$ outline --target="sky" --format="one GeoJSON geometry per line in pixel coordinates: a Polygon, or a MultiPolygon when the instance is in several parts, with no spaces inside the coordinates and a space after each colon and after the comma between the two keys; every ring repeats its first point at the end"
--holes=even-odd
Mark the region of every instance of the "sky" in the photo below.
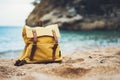
{"type": "Polygon", "coordinates": [[[30,3],[34,1],[35,0],[0,0],[0,11],[1,9],[0,14],[0,26],[23,26],[25,24],[25,20],[33,9],[35,7],[30,3]]]}

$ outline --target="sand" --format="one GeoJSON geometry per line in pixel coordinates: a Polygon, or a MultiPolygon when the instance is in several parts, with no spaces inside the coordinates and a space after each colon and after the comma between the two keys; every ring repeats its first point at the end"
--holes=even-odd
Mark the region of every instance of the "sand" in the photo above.
{"type": "Polygon", "coordinates": [[[63,57],[63,61],[62,63],[58,63],[40,64],[26,64],[22,66],[17,67],[13,65],[16,59],[0,59],[0,80],[120,80],[120,46],[116,46],[118,47],[108,47],[97,49],[91,50],[77,51],[73,53],[64,54],[63,57]]]}

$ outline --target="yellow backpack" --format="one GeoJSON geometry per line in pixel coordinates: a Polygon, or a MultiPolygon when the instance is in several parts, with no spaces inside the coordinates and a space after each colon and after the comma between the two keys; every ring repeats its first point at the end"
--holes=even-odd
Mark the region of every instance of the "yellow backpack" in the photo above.
{"type": "Polygon", "coordinates": [[[59,44],[58,43],[58,37],[60,37],[59,28],[58,30],[58,25],[56,24],[52,25],[50,25],[46,27],[34,27],[32,28],[28,26],[24,26],[23,29],[22,35],[25,43],[25,47],[22,54],[18,59],[14,65],[16,66],[20,66],[25,64],[26,63],[43,63],[44,61],[44,63],[48,62],[46,63],[51,62],[61,62],[62,60],[62,58],[59,44]]]}

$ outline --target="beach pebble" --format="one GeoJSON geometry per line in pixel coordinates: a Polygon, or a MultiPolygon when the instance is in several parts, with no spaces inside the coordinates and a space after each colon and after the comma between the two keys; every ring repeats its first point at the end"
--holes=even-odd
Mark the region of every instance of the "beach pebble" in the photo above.
{"type": "Polygon", "coordinates": [[[99,61],[101,62],[99,63],[104,63],[106,61],[103,59],[99,61]]]}
{"type": "Polygon", "coordinates": [[[26,74],[24,70],[23,72],[21,72],[17,73],[17,76],[24,76],[26,74]]]}
{"type": "Polygon", "coordinates": [[[92,56],[90,56],[88,57],[92,59],[92,56]]]}

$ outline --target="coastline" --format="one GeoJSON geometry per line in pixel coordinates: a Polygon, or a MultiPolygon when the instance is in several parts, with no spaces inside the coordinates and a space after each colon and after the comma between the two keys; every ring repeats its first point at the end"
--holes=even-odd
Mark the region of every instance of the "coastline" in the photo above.
{"type": "Polygon", "coordinates": [[[17,79],[24,80],[60,80],[96,80],[119,80],[120,78],[120,58],[120,46],[116,46],[118,47],[108,47],[92,50],[77,51],[72,53],[67,54],[63,54],[63,62],[61,63],[42,64],[28,64],[18,67],[17,67],[13,65],[16,59],[0,59],[0,79],[3,80],[19,80],[17,79]]]}

